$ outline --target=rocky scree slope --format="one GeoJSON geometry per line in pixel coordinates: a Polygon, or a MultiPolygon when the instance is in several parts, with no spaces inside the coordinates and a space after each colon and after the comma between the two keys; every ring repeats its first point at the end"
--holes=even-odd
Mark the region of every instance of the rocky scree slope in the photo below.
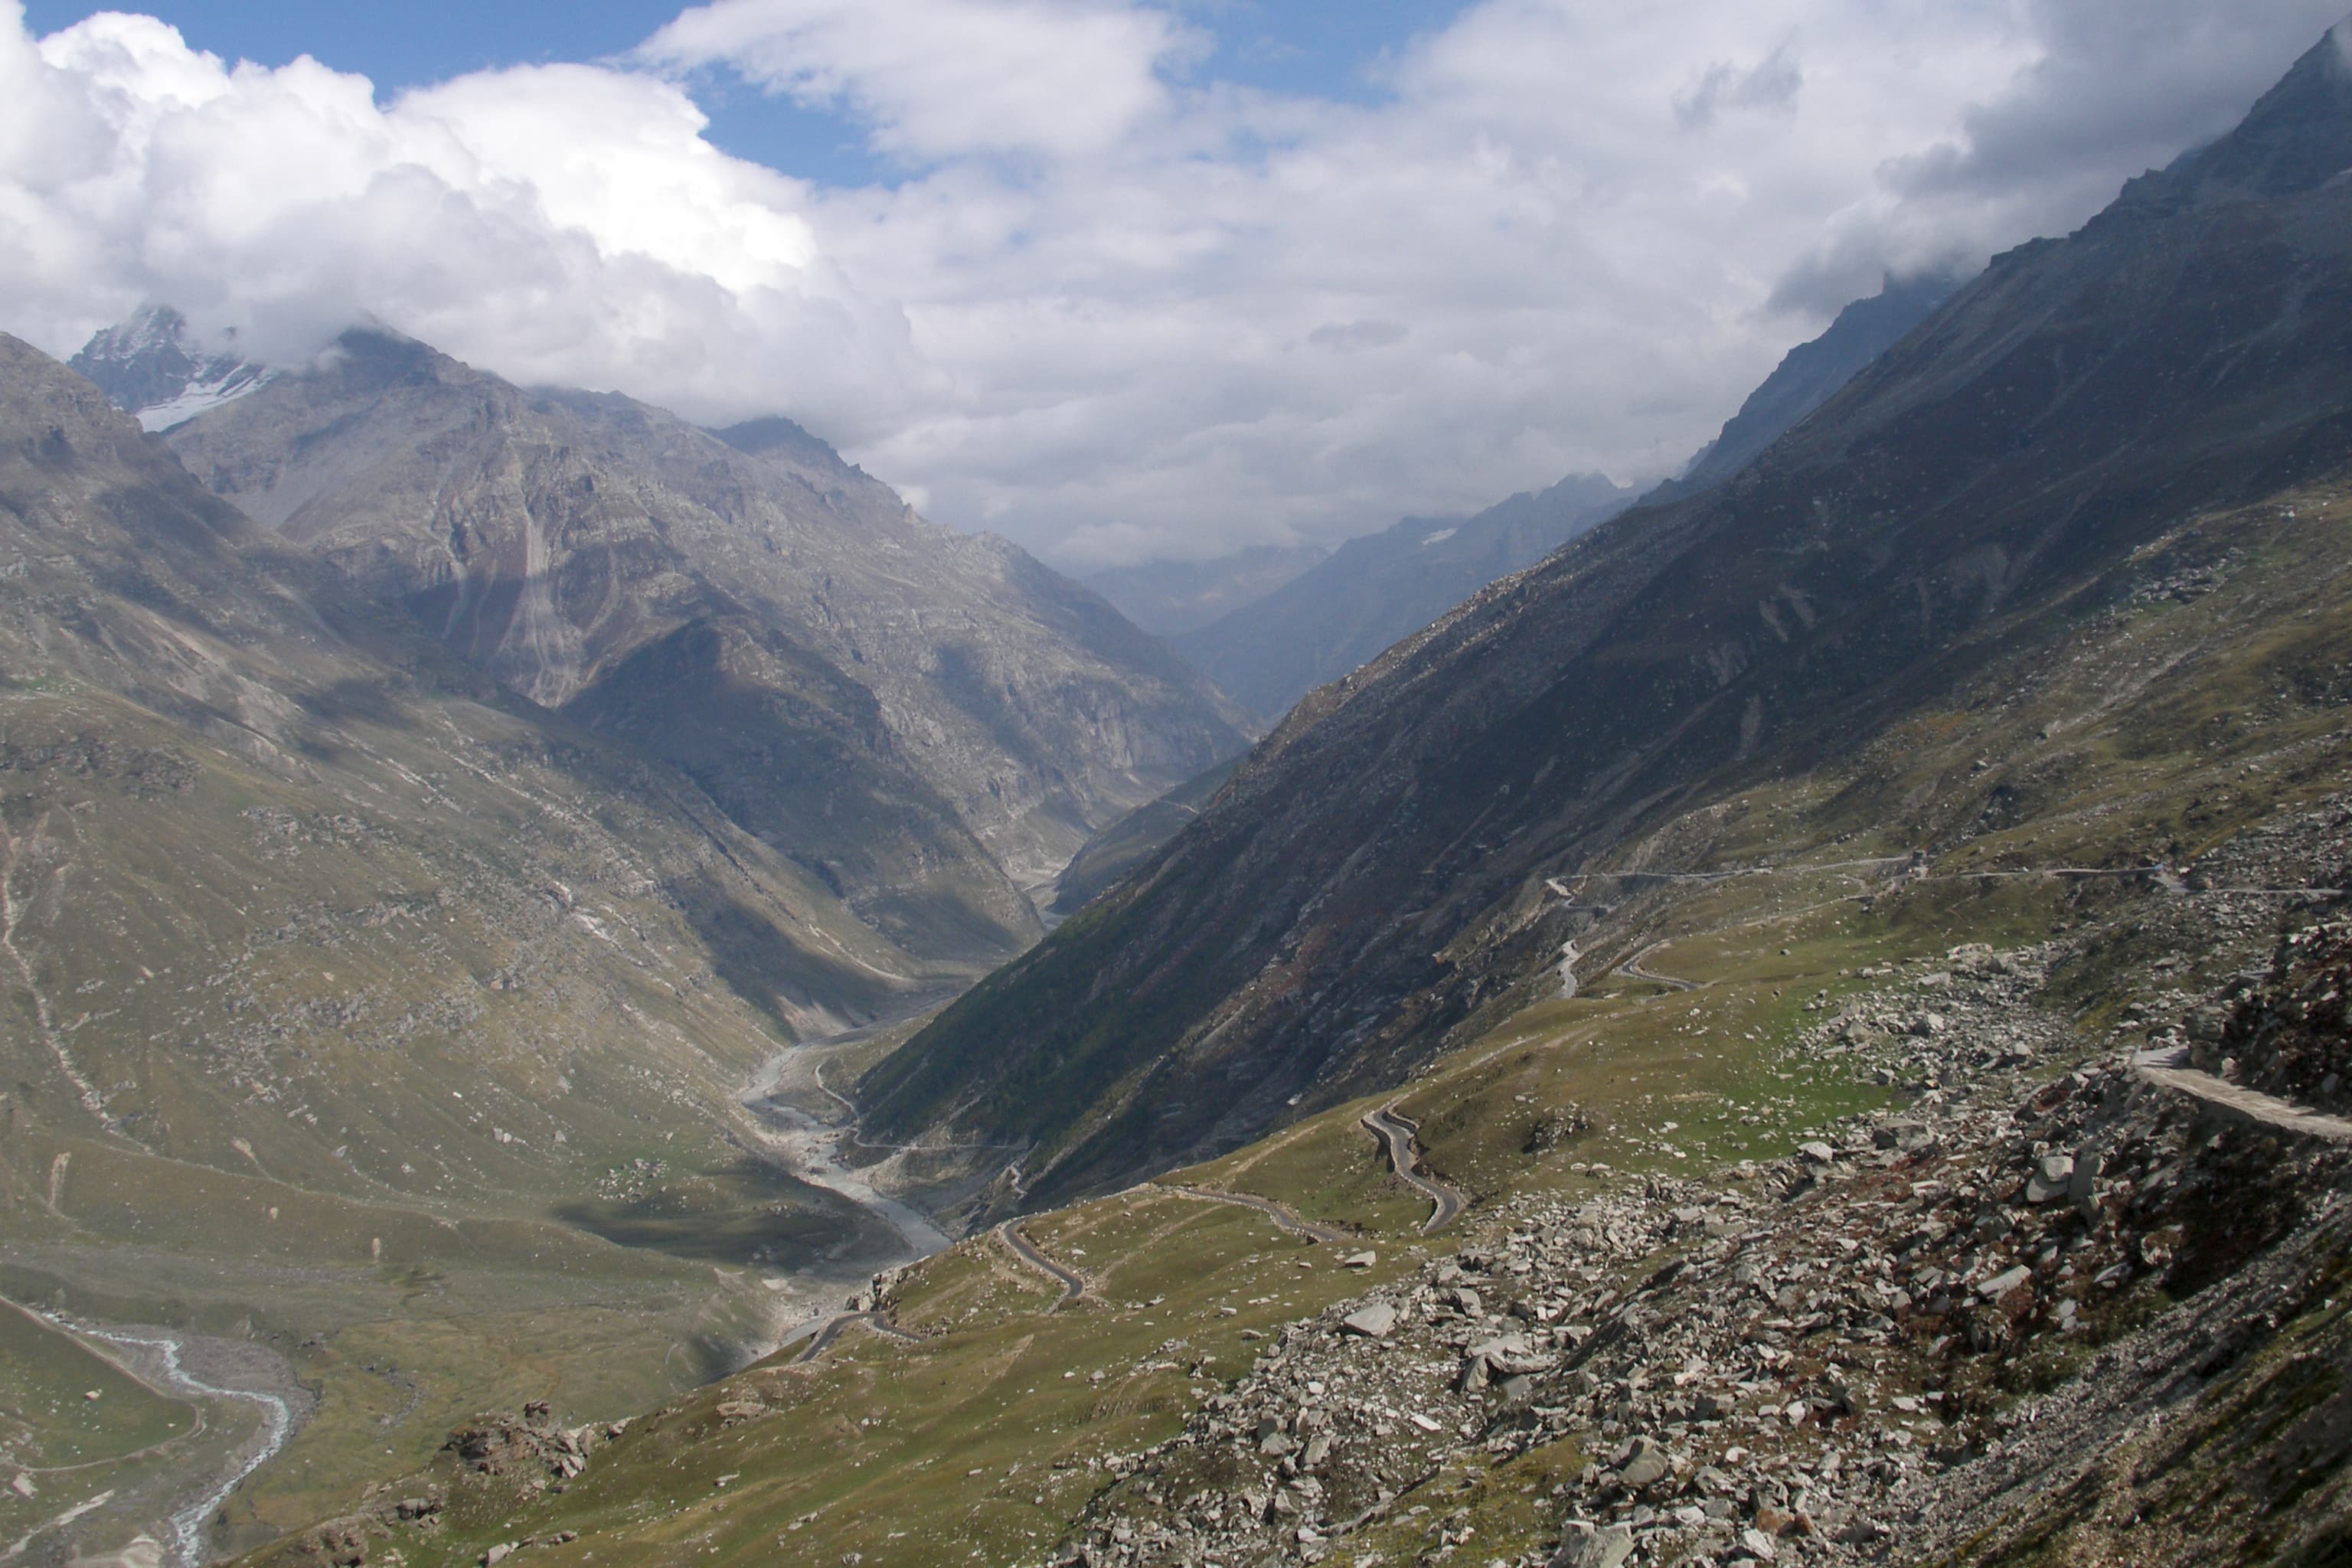
{"type": "Polygon", "coordinates": [[[2223,140],[2132,184],[2081,232],[2011,251],[1735,479],[1696,498],[1622,516],[1302,704],[1157,860],[969,995],[863,1081],[860,1101],[898,1135],[940,1125],[1041,1142],[1024,1174],[1041,1199],[1097,1189],[1254,1136],[1280,1119],[1400,1078],[1556,953],[1575,922],[1542,889],[1632,852],[1651,826],[1759,780],[1795,776],[1842,756],[2024,648],[2062,652],[2082,617],[2135,601],[2152,554],[2208,508],[2239,505],[2345,467],[2352,435],[2352,71],[2324,40],[2223,140]]]}
{"type": "Polygon", "coordinates": [[[1045,885],[1090,832],[1243,746],[1236,715],[1161,646],[1009,543],[930,526],[889,490],[784,420],[760,421],[714,435],[621,396],[519,389],[408,340],[355,331],[322,369],[288,375],[171,430],[173,447],[205,484],[267,527],[312,550],[515,691],[681,769],[745,829],[804,867],[896,943],[928,955],[985,963],[1024,947],[1040,929],[1025,889],[1045,885]]]}
{"type": "Polygon", "coordinates": [[[1089,1508],[1056,1563],[1482,1560],[1521,1568],[1664,1563],[2095,1561],[2322,1563],[2347,1539],[2346,1396],[2334,1372],[2352,1341],[2340,1292],[2352,1223],[2352,1148],[2215,1122],[2194,1100],[2137,1081],[2120,1053],[2052,1079],[2045,1064],[2073,1032],[2036,1005],[2048,965],[2081,956],[2056,947],[2000,953],[1978,944],[1896,987],[1853,998],[1803,1035],[1802,1055],[1848,1050],[1857,1067],[1909,1086],[1911,1107],[1705,1181],[1650,1175],[1581,1202],[1528,1194],[1491,1216],[1490,1237],[1431,1262],[1415,1276],[1293,1327],[1248,1375],[1198,1411],[1181,1436],[1133,1457],[1089,1508]]]}
{"type": "Polygon", "coordinates": [[[2282,943],[2267,970],[2242,973],[2214,1004],[2190,1016],[2186,1022],[2188,1058],[2192,1065],[2231,1081],[2338,1115],[2352,1109],[2352,924],[2337,921],[2294,933],[2282,943]]]}

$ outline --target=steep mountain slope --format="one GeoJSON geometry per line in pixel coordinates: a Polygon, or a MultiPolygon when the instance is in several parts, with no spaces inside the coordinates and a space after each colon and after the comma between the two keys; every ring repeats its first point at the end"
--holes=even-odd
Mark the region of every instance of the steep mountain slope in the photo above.
{"type": "Polygon", "coordinates": [[[1848,304],[1820,336],[1794,348],[1743,403],[1739,410],[1681,474],[1642,499],[1654,505],[1692,495],[1728,478],[1827,401],[1854,377],[1921,323],[1959,288],[1958,280],[1938,274],[1904,279],[1888,277],[1879,295],[1848,304]]]}
{"type": "MultiPolygon", "coordinates": [[[[1849,305],[1821,336],[1791,351],[1681,477],[1659,485],[1642,500],[1652,506],[1696,493],[1727,477],[1808,415],[1921,321],[1958,287],[1949,279],[1933,278],[1899,282],[1890,278],[1880,295],[1849,305]]],[[[1078,853],[1059,880],[1054,910],[1067,916],[1155,851],[1189,821],[1211,791],[1191,797],[1189,784],[1102,830],[1078,853]]],[[[1118,578],[1139,595],[1177,568],[1127,568],[1131,575],[1118,578]]],[[[1410,521],[1368,546],[1368,550],[1392,546],[1397,536],[1417,534],[1426,542],[1438,531],[1410,521]]],[[[1321,607],[1294,604],[1288,606],[1310,627],[1321,607]]],[[[1210,580],[1223,563],[1209,562],[1189,569],[1201,580],[1210,580]]],[[[1188,651],[1204,663],[1220,656],[1197,645],[1188,651]]],[[[1240,625],[1250,617],[1245,605],[1220,625],[1240,625]]],[[[1516,513],[1528,498],[1516,498],[1496,511],[1516,513]]],[[[1349,592],[1345,584],[1323,584],[1322,588],[1349,592]]],[[[1220,783],[1231,770],[1216,771],[1220,783]]]]}
{"type": "Polygon", "coordinates": [[[1065,917],[1073,914],[1154,853],[1196,816],[1244,761],[1238,756],[1216,766],[1120,819],[1091,838],[1058,878],[1053,911],[1065,917]]]}
{"type": "Polygon", "coordinates": [[[1081,581],[1108,600],[1140,628],[1160,637],[1176,637],[1193,632],[1271,593],[1325,559],[1330,552],[1319,547],[1259,545],[1205,561],[1152,563],[1101,570],[1084,576],[1081,581]]]}
{"type": "MultiPolygon", "coordinates": [[[[286,1356],[316,1407],[285,1463],[249,1481],[229,1510],[239,1531],[299,1519],[357,1457],[425,1445],[488,1388],[562,1384],[587,1406],[622,1413],[773,1341],[780,1298],[742,1268],[779,1254],[851,1277],[902,1252],[898,1237],[837,1194],[800,1181],[737,1096],[789,1039],[866,1022],[961,977],[891,947],[807,873],[738,826],[683,774],[510,696],[409,624],[214,497],[88,383],[14,339],[0,339],[0,1294],[59,1312],[230,1338],[251,1364],[286,1356]]],[[[184,1447],[134,1488],[99,1470],[40,1479],[43,1515],[108,1490],[89,1529],[188,1482],[184,1447]]],[[[252,1409],[230,1406],[205,1441],[245,1440],[252,1409]]]]}
{"type": "MultiPolygon", "coordinates": [[[[1276,718],[1313,687],[1340,677],[1423,627],[1486,584],[1526,566],[1625,508],[1633,497],[1598,476],[1574,476],[1538,496],[1518,495],[1466,521],[1407,519],[1381,534],[1352,541],[1308,569],[1290,571],[1218,616],[1194,618],[1195,598],[1164,605],[1160,600],[1197,579],[1225,592],[1259,552],[1194,565],[1133,568],[1091,580],[1147,628],[1171,637],[1186,658],[1239,702],[1276,718]]],[[[1820,336],[1793,349],[1682,474],[1640,499],[1650,505],[1693,495],[1727,478],[1806,416],[1922,321],[1958,288],[1953,279],[1933,276],[1886,282],[1879,295],[1849,304],[1820,336]]]]}
{"type": "Polygon", "coordinates": [[[780,420],[713,436],[625,397],[520,390],[404,339],[356,331],[325,368],[290,375],[172,430],[173,447],[215,492],[339,566],[369,595],[395,605],[513,689],[669,762],[695,779],[738,823],[802,865],[904,948],[962,960],[1000,957],[1034,940],[1037,916],[1022,889],[1045,885],[1091,831],[1241,746],[1241,735],[1200,679],[1100,601],[1002,541],[936,529],[828,447],[780,420]]]}
{"type": "MultiPolygon", "coordinates": [[[[1822,767],[2020,647],[2061,647],[2079,618],[2137,586],[2131,564],[2209,508],[2241,503],[2344,467],[2352,433],[2352,72],[2331,39],[2309,53],[2230,137],[2138,181],[2078,234],[2011,251],[1816,414],[1724,486],[1616,520],[1303,704],[1159,859],[964,999],[862,1083],[869,1115],[895,1133],[944,1123],[1039,1142],[1023,1173],[1041,1196],[1083,1192],[1246,1139],[1286,1114],[1398,1079],[1548,966],[1576,920],[1545,893],[1547,879],[1643,865],[1648,828],[1744,784],[1822,767]]],[[[1988,776],[1989,811],[2071,763],[2057,736],[1988,776]]]]}
{"type": "Polygon", "coordinates": [[[1327,558],[1268,594],[1198,629],[1171,639],[1180,652],[1236,701],[1270,720],[1278,717],[1309,689],[1347,673],[1433,621],[1485,585],[1535,561],[1629,504],[1633,493],[1599,475],[1577,475],[1537,495],[1518,494],[1466,520],[1406,519],[1379,534],[1350,540],[1327,558]]]}

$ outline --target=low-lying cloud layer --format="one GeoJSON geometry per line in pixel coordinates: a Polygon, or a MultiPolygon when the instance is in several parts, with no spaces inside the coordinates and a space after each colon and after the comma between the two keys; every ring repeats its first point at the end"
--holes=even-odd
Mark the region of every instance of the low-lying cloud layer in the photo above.
{"type": "Polygon", "coordinates": [[[372,316],[513,379],[619,389],[709,421],[783,410],[836,441],[945,522],[1001,529],[1075,565],[1360,532],[1405,513],[1467,510],[1580,468],[1650,475],[1686,457],[1786,348],[1887,270],[1976,264],[1995,249],[2082,221],[2126,177],[2221,131],[2341,14],[2342,0],[2222,7],[2200,0],[1695,0],[1666,16],[1557,0],[1485,0],[1383,58],[1368,102],[1273,96],[1216,80],[1209,25],[1134,0],[723,0],[684,12],[628,59],[497,70],[378,100],[370,82],[306,59],[277,69],[218,61],[152,18],[108,14],[37,41],[0,0],[0,324],[60,353],[150,297],[276,361],[299,361],[351,320],[372,316]],[[872,186],[826,187],[727,155],[710,143],[695,94],[719,78],[778,95],[780,111],[831,115],[898,176],[872,186]]]}

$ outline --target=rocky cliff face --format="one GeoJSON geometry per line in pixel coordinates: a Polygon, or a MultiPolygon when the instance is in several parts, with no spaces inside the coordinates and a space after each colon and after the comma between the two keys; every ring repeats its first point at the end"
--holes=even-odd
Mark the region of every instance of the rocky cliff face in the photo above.
{"type": "Polygon", "coordinates": [[[1746,783],[1821,768],[2023,646],[2061,651],[2077,616],[2136,589],[2142,555],[2210,507],[2241,504],[2344,467],[2352,438],[2352,193],[2335,173],[2352,164],[2352,71],[2325,41],[2228,138],[2130,187],[2080,233],[2011,251],[1808,420],[1727,483],[1690,500],[1630,513],[1471,603],[1297,709],[1207,812],[1140,873],[971,995],[866,1081],[866,1100],[885,1124],[907,1131],[945,1119],[1044,1143],[1024,1172],[1038,1194],[1076,1193],[1244,1139],[1289,1113],[1399,1078],[1569,933],[1544,909],[1543,885],[1634,856],[1646,828],[1746,783]]]}
{"type": "Polygon", "coordinates": [[[1233,713],[1170,654],[1091,595],[999,539],[962,536],[924,522],[888,489],[794,426],[770,420],[714,436],[625,397],[520,390],[404,339],[355,331],[324,369],[287,376],[172,430],[173,447],[205,485],[265,526],[309,548],[521,696],[627,739],[693,776],[730,815],[905,944],[961,959],[1004,955],[1039,931],[1025,889],[1045,885],[1091,831],[1242,745],[1233,713]]]}

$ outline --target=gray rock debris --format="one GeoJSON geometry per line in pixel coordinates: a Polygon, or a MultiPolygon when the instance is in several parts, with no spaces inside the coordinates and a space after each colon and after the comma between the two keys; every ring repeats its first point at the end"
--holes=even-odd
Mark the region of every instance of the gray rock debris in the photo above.
{"type": "MultiPolygon", "coordinates": [[[[1195,1412],[1183,1431],[1118,1469],[1055,1561],[1098,1564],[1349,1563],[1350,1536],[1417,1521],[1423,1559],[1540,1565],[1753,1562],[1862,1564],[1891,1550],[1929,1557],[2014,1510],[2016,1488],[2061,1487],[2106,1445],[2097,1435],[2044,1447],[2029,1408],[1986,1396],[2005,1366],[2089,1331],[2130,1297],[2144,1304],[2194,1246],[2177,1217],[2182,1202],[2246,1179],[2190,1105],[2134,1079],[2119,1057],[2053,1078],[2024,1070],[2063,1048],[2067,1026],[2031,1001],[2051,952],[1954,954],[1937,1007],[1949,1025],[1926,1047],[1890,1030],[1865,1050],[1848,1044],[1853,1022],[1895,1016],[1899,995],[1846,998],[1843,1013],[1807,1028],[1799,1047],[1900,1073],[1917,1089],[1903,1114],[1814,1131],[1822,1149],[1719,1171],[1709,1184],[1664,1176],[1625,1179],[1590,1198],[1531,1193],[1497,1206],[1484,1232],[1412,1276],[1286,1328],[1256,1366],[1195,1412]],[[1597,1457],[1550,1498],[1560,1535],[1515,1557],[1492,1554],[1438,1478],[1474,1474],[1565,1439],[1597,1457]],[[2067,1201],[2031,1202],[2036,1182],[2067,1201]]],[[[2193,1348],[2176,1373],[2137,1365],[2134,1347],[2168,1331],[2164,1315],[2096,1358],[2133,1371],[2113,1397],[2116,1423],[2217,1351],[2193,1348]]],[[[2310,1193],[2342,1180],[2347,1156],[2325,1152],[2285,1161],[2272,1173],[2310,1193]]],[[[2299,1210],[2352,1219],[2350,1203],[2299,1210]]]]}

